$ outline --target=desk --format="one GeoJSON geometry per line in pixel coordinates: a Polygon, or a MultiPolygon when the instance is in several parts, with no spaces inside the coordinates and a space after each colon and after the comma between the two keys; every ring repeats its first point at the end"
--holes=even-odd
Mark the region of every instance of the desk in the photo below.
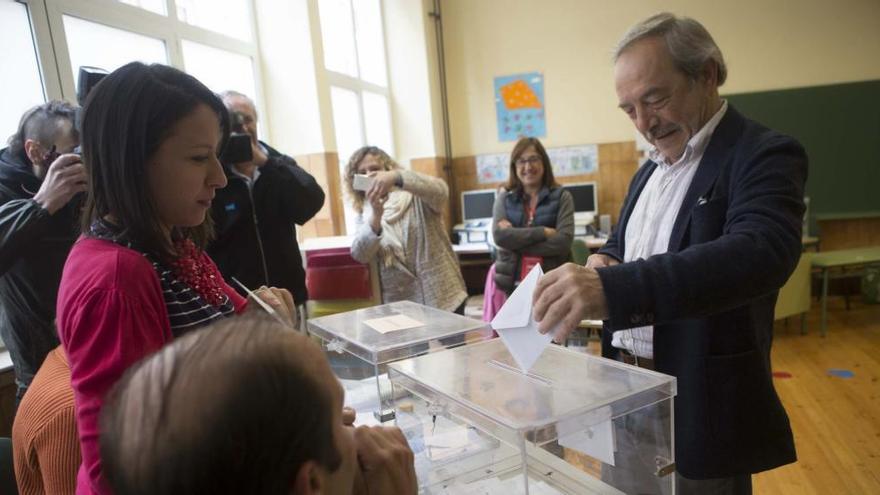
{"type": "Polygon", "coordinates": [[[470,255],[473,254],[480,254],[487,255],[491,252],[488,243],[465,243],[463,244],[452,244],[453,251],[457,254],[461,255],[466,254],[470,255]]]}
{"type": "Polygon", "coordinates": [[[861,212],[829,213],[817,214],[816,219],[818,231],[822,238],[822,248],[829,250],[835,250],[857,248],[867,246],[880,246],[880,211],[863,211],[861,212]]]}
{"type": "Polygon", "coordinates": [[[811,249],[816,252],[819,252],[819,237],[811,236],[802,236],[802,250],[805,251],[811,249]]]}
{"type": "Polygon", "coordinates": [[[811,264],[813,268],[821,269],[822,276],[821,315],[821,336],[824,337],[826,333],[827,299],[829,273],[832,269],[880,262],[880,246],[874,247],[840,250],[820,252],[813,255],[811,260],[811,264]]]}
{"type": "MultiPolygon", "coordinates": [[[[354,240],[354,236],[331,236],[327,237],[318,237],[305,239],[299,244],[301,252],[306,252],[327,249],[331,249],[347,247],[350,248],[354,240]]],[[[303,255],[303,261],[307,258],[303,255]]]]}
{"type": "Polygon", "coordinates": [[[489,270],[493,262],[490,252],[490,248],[488,244],[484,243],[468,243],[466,244],[453,244],[452,247],[458,259],[461,272],[469,296],[482,294],[484,290],[486,278],[489,270]]]}
{"type": "Polygon", "coordinates": [[[607,237],[590,236],[575,236],[575,239],[584,241],[587,246],[591,252],[595,252],[600,249],[605,245],[607,241],[607,237]]]}

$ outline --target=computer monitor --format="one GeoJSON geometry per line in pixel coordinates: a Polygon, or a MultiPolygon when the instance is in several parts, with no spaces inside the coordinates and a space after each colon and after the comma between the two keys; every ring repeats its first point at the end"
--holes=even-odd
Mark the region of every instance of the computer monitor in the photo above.
{"type": "Polygon", "coordinates": [[[563,184],[563,187],[571,193],[574,201],[575,221],[584,221],[590,224],[597,211],[597,201],[596,182],[584,182],[582,183],[563,184]]]}
{"type": "Polygon", "coordinates": [[[481,190],[465,191],[461,193],[462,209],[462,214],[463,222],[473,221],[471,220],[490,219],[493,217],[493,209],[496,193],[495,189],[485,189],[481,190]]]}

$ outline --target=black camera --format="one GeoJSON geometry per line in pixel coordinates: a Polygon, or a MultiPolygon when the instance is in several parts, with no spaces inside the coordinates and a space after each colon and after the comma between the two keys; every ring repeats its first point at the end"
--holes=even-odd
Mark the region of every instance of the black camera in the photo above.
{"type": "Polygon", "coordinates": [[[220,161],[225,164],[233,164],[247,162],[253,160],[253,153],[250,135],[244,132],[244,116],[240,112],[232,111],[229,112],[231,133],[229,139],[221,153],[220,157],[220,161]]]}
{"type": "Polygon", "coordinates": [[[77,89],[77,100],[80,106],[83,106],[88,96],[92,90],[105,76],[109,74],[107,70],[95,67],[86,66],[82,66],[79,68],[77,89]]]}

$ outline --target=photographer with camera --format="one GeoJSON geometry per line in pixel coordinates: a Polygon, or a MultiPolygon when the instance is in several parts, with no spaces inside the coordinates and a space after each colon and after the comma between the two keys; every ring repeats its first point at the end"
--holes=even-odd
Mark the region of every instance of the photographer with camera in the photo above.
{"type": "Polygon", "coordinates": [[[51,101],[28,110],[22,117],[16,133],[9,138],[8,147],[0,151],[0,269],[0,333],[12,357],[17,387],[17,404],[23,395],[47,354],[59,344],[54,322],[56,297],[63,266],[69,251],[79,232],[76,227],[81,203],[79,193],[87,189],[87,176],[79,155],[72,152],[79,144],[79,133],[75,126],[78,107],[63,101],[51,101]]]}
{"type": "Polygon", "coordinates": [[[257,138],[257,113],[253,101],[245,95],[234,91],[226,91],[220,95],[231,115],[233,135],[221,159],[229,182],[226,187],[217,191],[212,206],[216,237],[208,246],[207,250],[227,279],[236,278],[250,288],[264,285],[286,288],[293,294],[300,318],[299,327],[305,319],[305,304],[308,298],[302,261],[296,237],[295,224],[302,225],[313,217],[323,206],[325,198],[324,191],[311,175],[300,167],[292,157],[282,154],[257,138]]]}

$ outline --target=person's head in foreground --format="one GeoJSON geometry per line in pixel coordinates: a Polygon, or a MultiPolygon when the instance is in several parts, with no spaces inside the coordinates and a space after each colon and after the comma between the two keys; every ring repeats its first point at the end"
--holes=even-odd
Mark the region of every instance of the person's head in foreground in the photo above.
{"type": "Polygon", "coordinates": [[[619,43],[615,52],[615,84],[620,107],[630,118],[638,130],[659,152],[670,163],[675,163],[683,154],[688,142],[720,108],[721,102],[717,89],[726,81],[727,71],[722,54],[709,32],[696,20],[667,13],[662,13],[651,17],[631,28],[619,43]]]}
{"type": "Polygon", "coordinates": [[[116,495],[219,493],[282,494],[415,493],[414,459],[401,432],[395,428],[352,428],[343,419],[343,391],[320,348],[305,337],[264,318],[250,317],[226,320],[181,338],[130,369],[115,387],[102,411],[100,444],[105,476],[116,495]]]}

